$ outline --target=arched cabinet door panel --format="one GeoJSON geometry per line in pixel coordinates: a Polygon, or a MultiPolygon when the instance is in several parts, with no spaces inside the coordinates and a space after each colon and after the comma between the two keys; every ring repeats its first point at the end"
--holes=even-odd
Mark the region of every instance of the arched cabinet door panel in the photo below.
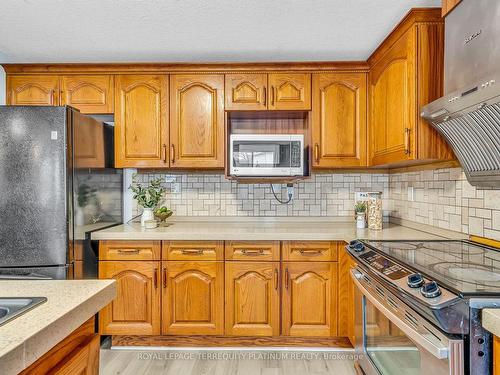
{"type": "Polygon", "coordinates": [[[162,333],[169,335],[222,335],[224,328],[223,324],[224,318],[224,262],[197,262],[169,261],[162,263],[162,333]]]}
{"type": "Polygon", "coordinates": [[[241,73],[243,74],[225,74],[225,110],[266,110],[268,99],[267,74],[241,73]]]}
{"type": "Polygon", "coordinates": [[[329,262],[285,262],[282,266],[283,298],[283,318],[282,323],[283,335],[292,336],[337,336],[337,263],[329,262]]]}
{"type": "Polygon", "coordinates": [[[99,329],[101,334],[118,335],[155,335],[160,334],[160,305],[159,262],[133,261],[101,261],[99,265],[99,279],[115,279],[117,283],[116,290],[116,298],[99,313],[99,329]]]}
{"type": "Polygon", "coordinates": [[[313,167],[337,168],[344,167],[359,167],[367,165],[367,78],[366,73],[322,73],[313,75],[313,167]]]}
{"type": "Polygon", "coordinates": [[[106,114],[113,113],[114,109],[114,100],[113,75],[101,75],[91,76],[83,75],[81,76],[75,75],[61,77],[61,105],[69,105],[78,109],[83,113],[94,114],[106,114]]]}
{"type": "Polygon", "coordinates": [[[279,335],[280,314],[279,309],[280,298],[279,293],[279,262],[256,262],[230,261],[225,264],[226,318],[226,335],[239,336],[275,336],[279,335]]]}
{"type": "Polygon", "coordinates": [[[40,106],[55,106],[59,105],[59,76],[39,75],[28,75],[26,76],[8,76],[7,81],[7,102],[9,105],[40,106]]]}
{"type": "Polygon", "coordinates": [[[154,167],[169,167],[168,140],[168,77],[163,75],[120,75],[115,77],[115,162],[117,167],[149,168],[154,167]]]}
{"type": "Polygon", "coordinates": [[[224,168],[224,75],[194,75],[171,75],[170,82],[170,162],[172,168],[224,168]]]}
{"type": "Polygon", "coordinates": [[[269,104],[268,108],[271,110],[311,110],[311,75],[302,73],[271,73],[268,78],[269,82],[269,104]]]}

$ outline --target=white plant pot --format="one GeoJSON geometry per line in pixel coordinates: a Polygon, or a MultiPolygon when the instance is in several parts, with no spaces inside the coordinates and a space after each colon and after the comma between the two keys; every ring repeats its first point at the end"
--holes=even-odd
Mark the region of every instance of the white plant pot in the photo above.
{"type": "Polygon", "coordinates": [[[145,222],[149,220],[154,220],[153,208],[144,208],[143,211],[141,218],[141,226],[144,227],[145,227],[145,222]]]}
{"type": "Polygon", "coordinates": [[[365,229],[366,227],[366,220],[365,213],[357,213],[356,216],[356,225],[357,229],[365,229]]]}

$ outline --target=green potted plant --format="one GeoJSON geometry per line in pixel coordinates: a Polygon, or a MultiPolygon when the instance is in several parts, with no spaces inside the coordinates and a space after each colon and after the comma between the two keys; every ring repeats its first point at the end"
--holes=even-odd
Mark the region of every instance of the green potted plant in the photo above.
{"type": "Polygon", "coordinates": [[[365,216],[366,208],[366,203],[361,201],[358,201],[355,206],[356,220],[356,226],[358,229],[362,229],[366,228],[366,214],[365,216]]]}
{"type": "Polygon", "coordinates": [[[136,175],[134,175],[132,180],[132,184],[128,187],[134,193],[133,197],[137,202],[139,206],[143,207],[143,212],[141,218],[141,226],[145,226],[145,222],[149,220],[153,220],[154,218],[153,210],[155,209],[161,200],[164,192],[165,192],[165,188],[161,186],[162,180],[161,178],[153,179],[155,180],[150,181],[148,185],[144,186],[136,181],[136,175]]]}

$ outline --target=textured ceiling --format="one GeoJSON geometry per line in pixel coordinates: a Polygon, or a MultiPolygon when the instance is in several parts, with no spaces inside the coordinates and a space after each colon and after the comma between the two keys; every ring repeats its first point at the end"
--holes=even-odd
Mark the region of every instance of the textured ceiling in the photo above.
{"type": "Polygon", "coordinates": [[[365,60],[380,42],[411,7],[440,6],[441,0],[206,0],[0,0],[0,62],[110,62],[139,61],[143,62],[282,61],[365,60]]]}

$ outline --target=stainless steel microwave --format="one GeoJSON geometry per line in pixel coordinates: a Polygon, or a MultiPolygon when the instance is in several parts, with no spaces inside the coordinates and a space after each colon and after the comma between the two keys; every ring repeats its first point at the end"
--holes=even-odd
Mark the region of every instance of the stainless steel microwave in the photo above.
{"type": "Polygon", "coordinates": [[[236,176],[304,176],[304,136],[301,134],[231,134],[230,139],[230,174],[236,176]]]}

